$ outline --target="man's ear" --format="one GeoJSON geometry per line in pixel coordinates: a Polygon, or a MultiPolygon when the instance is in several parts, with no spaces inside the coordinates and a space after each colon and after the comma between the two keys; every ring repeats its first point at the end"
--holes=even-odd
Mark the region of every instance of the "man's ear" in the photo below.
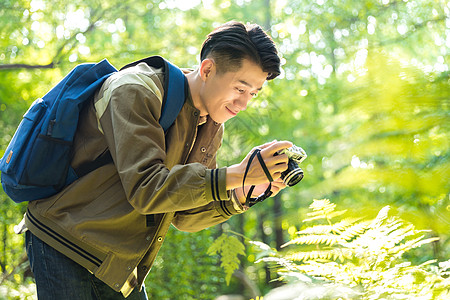
{"type": "Polygon", "coordinates": [[[204,81],[215,72],[215,68],[216,68],[214,60],[210,58],[206,58],[201,62],[200,69],[200,73],[201,77],[203,80],[204,81]]]}

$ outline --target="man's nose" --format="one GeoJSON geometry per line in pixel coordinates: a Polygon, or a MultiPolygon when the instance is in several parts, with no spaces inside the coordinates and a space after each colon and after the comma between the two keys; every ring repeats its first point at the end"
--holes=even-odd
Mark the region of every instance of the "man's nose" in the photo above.
{"type": "Polygon", "coordinates": [[[249,102],[252,97],[252,96],[248,94],[244,94],[242,95],[234,101],[234,105],[241,110],[241,111],[246,110],[248,102],[249,102]]]}

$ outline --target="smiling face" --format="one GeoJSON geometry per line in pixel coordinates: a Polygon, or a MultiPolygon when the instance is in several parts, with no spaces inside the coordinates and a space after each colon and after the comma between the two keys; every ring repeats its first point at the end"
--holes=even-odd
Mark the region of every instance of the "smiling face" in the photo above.
{"type": "Polygon", "coordinates": [[[268,72],[263,72],[260,66],[247,59],[243,59],[241,68],[236,71],[231,71],[223,73],[217,72],[216,65],[212,59],[207,59],[202,62],[200,69],[202,81],[199,93],[198,103],[196,103],[196,107],[200,110],[201,115],[209,115],[215,122],[222,123],[235,116],[241,111],[246,109],[248,103],[261,89],[263,84],[268,76],[268,72]]]}

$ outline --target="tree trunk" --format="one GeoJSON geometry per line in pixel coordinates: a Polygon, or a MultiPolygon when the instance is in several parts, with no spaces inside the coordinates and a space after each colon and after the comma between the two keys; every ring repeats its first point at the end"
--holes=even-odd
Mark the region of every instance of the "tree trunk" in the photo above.
{"type": "Polygon", "coordinates": [[[281,192],[274,197],[273,208],[273,224],[275,235],[276,247],[277,251],[281,251],[281,247],[285,242],[283,236],[282,222],[283,210],[282,212],[281,194],[282,192],[281,192]]]}

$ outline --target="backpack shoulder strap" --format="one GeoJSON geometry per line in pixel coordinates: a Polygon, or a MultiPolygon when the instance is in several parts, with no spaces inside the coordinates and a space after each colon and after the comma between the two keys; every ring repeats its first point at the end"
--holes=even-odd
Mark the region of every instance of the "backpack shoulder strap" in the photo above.
{"type": "MultiPolygon", "coordinates": [[[[159,122],[166,133],[176,119],[184,104],[188,87],[187,80],[181,69],[159,56],[152,56],[131,63],[121,68],[120,70],[135,66],[140,63],[143,62],[155,68],[164,68],[164,96],[162,104],[162,110],[159,122]]],[[[109,150],[105,152],[93,161],[80,166],[75,171],[78,177],[81,177],[100,167],[113,161],[109,150]]]]}
{"type": "Polygon", "coordinates": [[[120,70],[135,66],[140,63],[143,62],[150,66],[157,68],[163,68],[165,76],[164,77],[164,96],[162,104],[162,108],[161,117],[159,121],[165,132],[166,133],[175,120],[181,110],[186,98],[188,85],[187,80],[181,69],[160,56],[152,56],[131,63],[121,68],[120,70]]]}
{"type": "Polygon", "coordinates": [[[187,83],[187,79],[181,69],[164,59],[165,63],[165,90],[162,111],[160,123],[166,133],[170,127],[174,122],[179,113],[184,105],[187,93],[188,84],[187,83]]]}

